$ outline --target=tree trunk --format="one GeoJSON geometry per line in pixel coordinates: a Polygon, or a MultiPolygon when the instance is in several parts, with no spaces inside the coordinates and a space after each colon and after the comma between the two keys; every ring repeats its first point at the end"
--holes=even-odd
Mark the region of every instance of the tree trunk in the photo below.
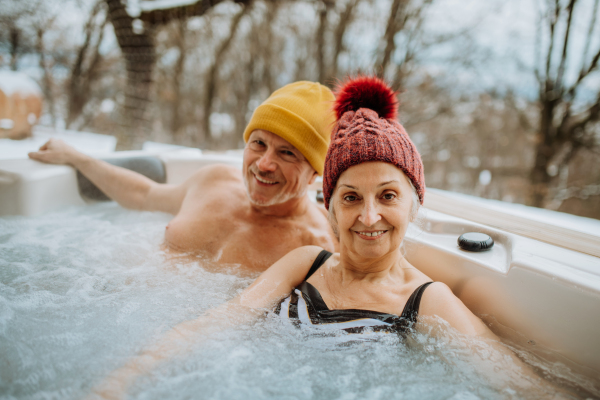
{"type": "MultiPolygon", "coordinates": [[[[537,138],[535,153],[534,165],[530,173],[530,184],[531,182],[529,206],[544,207],[548,193],[548,189],[553,177],[549,175],[548,168],[555,153],[556,143],[556,129],[553,123],[553,119],[557,103],[557,99],[548,99],[546,94],[541,101],[540,126],[537,138]]],[[[547,88],[548,92],[552,94],[552,90],[547,88]]]]}
{"type": "Polygon", "coordinates": [[[10,67],[11,70],[16,71],[18,67],[17,64],[18,55],[20,40],[20,32],[17,28],[13,26],[10,30],[9,37],[10,35],[10,52],[11,56],[10,67]]]}
{"type": "Polygon", "coordinates": [[[179,52],[179,56],[175,65],[173,79],[174,95],[174,99],[172,103],[171,122],[171,131],[175,143],[179,143],[181,139],[181,133],[180,131],[182,126],[181,119],[181,114],[180,110],[181,106],[181,89],[183,74],[187,52],[186,51],[185,42],[186,28],[187,20],[177,21],[177,45],[179,52]]]}
{"type": "Polygon", "coordinates": [[[47,63],[45,55],[45,49],[43,40],[44,32],[43,28],[38,28],[37,33],[37,41],[36,45],[39,56],[39,65],[43,72],[42,85],[43,90],[45,99],[48,105],[48,110],[51,117],[53,127],[56,127],[56,121],[55,102],[53,90],[52,77],[50,71],[48,70],[47,63]]]}
{"type": "Polygon", "coordinates": [[[242,18],[251,7],[242,5],[242,9],[233,18],[228,37],[220,44],[215,53],[215,59],[206,76],[204,89],[205,93],[203,124],[206,144],[208,148],[213,148],[215,144],[212,135],[210,123],[210,117],[212,113],[213,100],[216,92],[217,86],[218,71],[223,57],[230,45],[237,31],[240,22],[242,18]]]}
{"type": "Polygon", "coordinates": [[[380,64],[380,73],[381,77],[385,77],[385,72],[390,62],[396,47],[395,40],[395,36],[403,27],[403,23],[399,21],[406,7],[407,0],[393,0],[390,10],[390,14],[388,20],[384,37],[385,45],[380,64]]]}
{"type": "Polygon", "coordinates": [[[126,64],[127,78],[123,108],[122,123],[122,129],[119,135],[119,148],[128,149],[139,147],[144,139],[148,136],[151,130],[151,122],[146,114],[151,98],[153,71],[156,61],[155,46],[152,26],[145,26],[143,32],[135,33],[133,29],[133,18],[129,16],[121,0],[106,0],[109,12],[109,17],[111,21],[126,64]]]}
{"type": "Polygon", "coordinates": [[[327,23],[329,11],[333,4],[330,0],[322,0],[321,6],[319,12],[319,25],[317,31],[316,37],[317,47],[317,58],[316,56],[318,75],[318,81],[323,83],[327,77],[327,66],[325,62],[325,33],[328,22],[327,23]]]}
{"type": "Polygon", "coordinates": [[[276,89],[275,81],[272,72],[274,48],[274,38],[276,34],[274,30],[274,21],[276,20],[278,13],[280,4],[276,1],[271,1],[267,3],[267,11],[263,27],[266,32],[263,39],[263,33],[259,30],[254,32],[253,36],[257,38],[255,41],[256,45],[256,53],[260,47],[264,54],[264,58],[262,76],[263,83],[267,88],[269,93],[271,93],[276,89]]]}
{"type": "MultiPolygon", "coordinates": [[[[71,69],[68,91],[68,102],[66,124],[66,128],[72,128],[73,123],[82,115],[83,111],[91,96],[91,86],[95,78],[97,77],[98,67],[102,58],[99,50],[103,37],[104,28],[107,22],[107,18],[97,26],[96,19],[102,8],[102,1],[99,1],[93,9],[85,26],[85,32],[84,41],[78,50],[77,57],[71,69]],[[97,35],[96,44],[92,43],[93,37],[97,35]]],[[[73,129],[80,129],[86,124],[80,123],[73,129]]]]}
{"type": "Polygon", "coordinates": [[[344,10],[340,15],[340,19],[334,33],[334,52],[332,56],[332,60],[331,77],[337,78],[338,74],[338,61],[340,53],[344,50],[343,39],[347,28],[352,21],[353,17],[353,12],[360,0],[353,0],[349,2],[344,10]]]}
{"type": "MultiPolygon", "coordinates": [[[[600,48],[589,61],[587,57],[593,33],[596,29],[596,15],[592,14],[578,76],[570,85],[565,77],[568,54],[573,51],[569,39],[573,19],[576,0],[570,0],[564,8],[558,0],[548,10],[543,17],[548,25],[549,39],[544,57],[540,54],[539,66],[544,65],[544,71],[538,66],[535,70],[535,75],[539,85],[540,123],[535,152],[535,160],[529,176],[531,187],[528,200],[530,206],[544,207],[553,200],[549,195],[557,180],[558,172],[566,167],[573,156],[582,148],[596,149],[598,145],[595,135],[595,129],[585,129],[600,118],[600,93],[598,93],[595,103],[590,103],[586,110],[573,114],[571,106],[575,101],[578,89],[582,87],[583,80],[597,69],[600,58],[600,48]],[[555,28],[562,23],[566,26],[563,32],[555,28]],[[557,53],[561,54],[559,58],[555,57],[557,53]]],[[[598,9],[598,0],[594,6],[594,14],[598,9]]]]}

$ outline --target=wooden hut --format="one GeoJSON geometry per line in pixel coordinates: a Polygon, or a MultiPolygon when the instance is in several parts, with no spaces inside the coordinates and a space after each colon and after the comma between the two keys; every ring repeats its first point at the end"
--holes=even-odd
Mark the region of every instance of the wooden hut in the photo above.
{"type": "Polygon", "coordinates": [[[0,138],[23,139],[32,135],[32,128],[37,122],[41,114],[42,108],[43,94],[37,83],[32,79],[23,73],[11,71],[0,71],[0,138]]]}

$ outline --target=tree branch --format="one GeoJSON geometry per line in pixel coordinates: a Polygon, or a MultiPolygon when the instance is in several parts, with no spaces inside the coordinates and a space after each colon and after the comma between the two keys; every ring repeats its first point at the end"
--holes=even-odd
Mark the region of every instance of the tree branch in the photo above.
{"type": "Polygon", "coordinates": [[[182,78],[187,54],[186,43],[187,20],[180,20],[175,22],[176,38],[176,46],[179,50],[179,54],[173,70],[173,78],[174,98],[171,105],[171,131],[174,138],[178,144],[180,133],[180,129],[182,125],[181,116],[181,94],[182,78]]]}
{"type": "Polygon", "coordinates": [[[582,70],[584,69],[583,65],[585,64],[591,43],[595,26],[596,19],[600,0],[595,0],[594,5],[592,12],[587,36],[582,57],[583,62],[582,65],[582,70]]]}
{"type": "Polygon", "coordinates": [[[380,65],[381,70],[380,72],[383,77],[385,75],[385,71],[389,63],[391,56],[395,49],[395,43],[394,38],[396,34],[402,27],[397,21],[399,13],[401,12],[401,8],[404,9],[405,5],[405,0],[394,0],[392,3],[384,37],[385,43],[385,47],[380,65]]]}
{"type": "Polygon", "coordinates": [[[343,12],[340,15],[340,19],[334,33],[334,53],[332,59],[332,71],[331,75],[335,78],[338,74],[338,59],[340,54],[343,50],[343,38],[347,28],[352,21],[352,16],[354,9],[358,4],[360,0],[351,0],[347,5],[343,12]]]}
{"type": "Polygon", "coordinates": [[[564,86],[562,81],[564,75],[565,65],[567,57],[568,43],[570,34],[573,12],[576,0],[570,0],[567,9],[568,13],[567,22],[564,39],[562,44],[563,46],[562,52],[561,59],[558,70],[554,87],[556,88],[554,89],[562,92],[564,86]]]}
{"type": "Polygon", "coordinates": [[[550,76],[551,62],[554,45],[556,39],[555,34],[555,26],[558,20],[560,8],[559,0],[555,0],[554,10],[554,14],[553,18],[551,15],[548,16],[550,24],[550,42],[548,51],[546,59],[546,71],[544,79],[546,84],[546,91],[548,91],[548,87],[550,80],[550,76]]]}
{"type": "Polygon", "coordinates": [[[417,52],[416,46],[413,45],[421,29],[422,25],[424,21],[423,14],[424,9],[432,3],[432,0],[425,0],[420,6],[415,9],[415,11],[406,15],[402,25],[404,26],[408,20],[416,21],[413,28],[408,31],[406,44],[404,46],[406,50],[402,62],[398,67],[392,86],[395,89],[402,87],[403,79],[407,72],[405,66],[409,64],[416,56],[417,52]]]}
{"type": "Polygon", "coordinates": [[[251,4],[247,5],[241,5],[242,9],[234,16],[231,23],[229,36],[220,44],[215,53],[215,58],[213,63],[206,75],[205,82],[204,121],[203,122],[204,132],[209,143],[211,143],[210,117],[212,113],[212,105],[214,96],[216,92],[216,87],[217,73],[223,57],[233,40],[243,16],[248,12],[251,7],[251,4]]]}
{"type": "Polygon", "coordinates": [[[534,69],[534,74],[538,83],[540,90],[543,86],[543,80],[541,76],[540,69],[540,65],[542,64],[541,45],[542,27],[543,15],[540,11],[537,22],[536,27],[536,34],[535,45],[534,43],[535,48],[534,52],[535,54],[534,69]]]}
{"type": "Polygon", "coordinates": [[[329,12],[333,5],[333,2],[330,0],[321,0],[322,7],[319,11],[319,23],[316,35],[317,49],[317,53],[318,79],[319,82],[325,82],[327,71],[326,73],[327,67],[325,57],[325,34],[326,28],[328,24],[328,18],[329,12]]]}
{"type": "Polygon", "coordinates": [[[41,26],[37,28],[37,48],[39,55],[39,65],[43,72],[43,85],[42,85],[45,97],[48,103],[48,107],[53,126],[56,127],[56,115],[55,98],[53,90],[53,82],[52,75],[47,65],[46,58],[46,50],[44,44],[44,38],[45,30],[41,26]]]}
{"type": "Polygon", "coordinates": [[[597,97],[595,102],[589,108],[578,115],[571,118],[577,121],[569,126],[568,133],[568,137],[573,141],[578,141],[577,135],[588,123],[600,120],[600,92],[597,97]]]}
{"type": "Polygon", "coordinates": [[[278,16],[280,8],[280,2],[275,0],[267,2],[267,14],[264,21],[266,34],[263,41],[262,38],[257,44],[262,51],[264,51],[264,59],[262,69],[262,79],[267,88],[269,93],[272,93],[276,88],[276,84],[273,75],[273,56],[275,52],[274,45],[274,37],[276,37],[275,22],[278,16]]]}
{"type": "Polygon", "coordinates": [[[570,88],[567,92],[570,98],[574,98],[577,89],[580,83],[593,71],[598,67],[598,63],[600,59],[600,48],[593,58],[588,68],[583,67],[576,81],[570,88]]]}
{"type": "MultiPolygon", "coordinates": [[[[196,3],[168,8],[143,11],[139,17],[140,20],[151,25],[163,25],[175,19],[186,19],[190,17],[204,15],[209,9],[222,2],[224,0],[197,0],[196,3]]],[[[235,3],[241,3],[243,6],[248,4],[253,0],[234,0],[235,3]]]]}

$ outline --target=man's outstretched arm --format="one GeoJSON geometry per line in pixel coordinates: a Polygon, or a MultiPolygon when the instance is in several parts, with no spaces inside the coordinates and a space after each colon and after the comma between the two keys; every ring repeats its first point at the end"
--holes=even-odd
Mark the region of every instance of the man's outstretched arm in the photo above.
{"type": "Polygon", "coordinates": [[[168,212],[174,214],[178,212],[186,193],[186,184],[180,185],[159,184],[140,174],[88,156],[76,150],[59,139],[51,139],[36,152],[29,153],[29,157],[38,161],[54,164],[70,165],[77,169],[109,197],[124,207],[131,209],[168,212]]]}

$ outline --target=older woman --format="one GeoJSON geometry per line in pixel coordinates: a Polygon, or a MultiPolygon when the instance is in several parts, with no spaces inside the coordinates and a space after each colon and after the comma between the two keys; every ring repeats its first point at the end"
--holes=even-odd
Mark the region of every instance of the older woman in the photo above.
{"type": "Polygon", "coordinates": [[[444,283],[434,282],[408,262],[402,254],[401,245],[409,224],[415,218],[425,192],[423,168],[419,153],[403,128],[395,119],[397,106],[395,93],[377,78],[360,77],[346,83],[338,92],[335,106],[338,117],[325,163],[324,182],[324,198],[332,226],[339,238],[340,252],[333,254],[315,246],[302,247],[290,252],[266,271],[238,297],[199,319],[181,324],[165,336],[159,343],[114,373],[96,392],[107,397],[119,396],[135,376],[146,371],[164,358],[180,353],[185,345],[199,340],[201,335],[249,319],[259,314],[250,310],[274,310],[287,321],[293,321],[296,325],[329,330],[345,330],[350,338],[362,338],[382,332],[397,332],[402,334],[413,327],[420,330],[419,316],[436,316],[448,322],[450,326],[467,335],[495,337],[481,320],[471,313],[444,283]]]}

